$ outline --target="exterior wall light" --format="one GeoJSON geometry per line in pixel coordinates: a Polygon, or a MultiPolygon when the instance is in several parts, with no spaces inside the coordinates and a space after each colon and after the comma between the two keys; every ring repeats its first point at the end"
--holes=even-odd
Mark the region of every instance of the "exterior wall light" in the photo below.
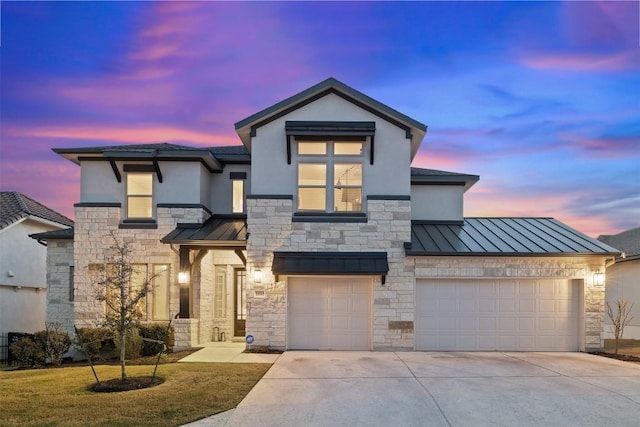
{"type": "Polygon", "coordinates": [[[181,284],[187,284],[189,281],[189,273],[184,271],[182,271],[178,273],[178,283],[181,284]]]}
{"type": "Polygon", "coordinates": [[[256,283],[261,283],[263,277],[262,270],[258,269],[255,269],[253,272],[253,281],[256,283]]]}
{"type": "Polygon", "coordinates": [[[605,281],[605,273],[601,272],[598,272],[593,274],[593,282],[595,286],[600,286],[604,285],[605,281]]]}

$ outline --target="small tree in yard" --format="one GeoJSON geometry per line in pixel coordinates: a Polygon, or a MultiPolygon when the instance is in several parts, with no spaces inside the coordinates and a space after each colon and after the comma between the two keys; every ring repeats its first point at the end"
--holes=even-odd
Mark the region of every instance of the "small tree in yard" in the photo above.
{"type": "Polygon", "coordinates": [[[615,309],[608,301],[606,302],[607,314],[613,323],[614,343],[614,353],[618,355],[618,350],[619,340],[623,337],[624,328],[633,320],[633,316],[629,316],[634,304],[629,305],[627,300],[616,300],[615,309]]]}
{"type": "Polygon", "coordinates": [[[96,293],[97,300],[104,302],[106,307],[106,314],[102,325],[110,329],[118,343],[121,372],[121,378],[123,382],[127,379],[126,368],[126,345],[127,337],[138,327],[142,312],[140,305],[145,302],[145,298],[151,289],[154,276],[146,277],[134,285],[134,280],[139,273],[131,261],[132,248],[129,242],[118,239],[112,231],[111,236],[114,244],[108,248],[107,264],[99,266],[100,279],[96,283],[97,288],[96,293]]]}

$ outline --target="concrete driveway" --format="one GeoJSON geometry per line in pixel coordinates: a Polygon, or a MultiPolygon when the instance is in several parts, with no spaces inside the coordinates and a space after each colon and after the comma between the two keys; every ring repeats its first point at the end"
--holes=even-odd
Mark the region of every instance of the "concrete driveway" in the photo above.
{"type": "Polygon", "coordinates": [[[640,426],[640,365],[579,353],[495,353],[355,352],[298,352],[285,352],[235,410],[193,423],[194,426],[505,426],[640,426]]]}

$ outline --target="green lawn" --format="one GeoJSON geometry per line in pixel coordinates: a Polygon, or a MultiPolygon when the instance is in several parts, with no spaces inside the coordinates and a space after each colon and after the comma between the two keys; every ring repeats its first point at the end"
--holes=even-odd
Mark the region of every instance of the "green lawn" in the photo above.
{"type": "MultiPolygon", "coordinates": [[[[166,380],[162,385],[146,389],[116,393],[91,393],[85,388],[96,382],[89,366],[46,369],[6,371],[0,372],[0,393],[1,398],[0,425],[47,426],[174,426],[186,423],[236,407],[269,368],[270,364],[194,363],[171,363],[158,366],[158,375],[166,380]]],[[[119,378],[119,366],[96,366],[100,380],[119,378]]],[[[153,365],[127,366],[128,377],[152,375],[153,365]]]]}

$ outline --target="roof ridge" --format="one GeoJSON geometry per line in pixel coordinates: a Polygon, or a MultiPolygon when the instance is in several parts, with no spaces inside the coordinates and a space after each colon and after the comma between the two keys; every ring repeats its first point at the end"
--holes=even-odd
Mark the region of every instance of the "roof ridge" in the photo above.
{"type": "Polygon", "coordinates": [[[30,214],[32,212],[31,211],[27,206],[23,199],[23,197],[28,197],[21,193],[16,191],[12,191],[14,192],[11,192],[16,199],[21,209],[22,210],[30,214]]]}

